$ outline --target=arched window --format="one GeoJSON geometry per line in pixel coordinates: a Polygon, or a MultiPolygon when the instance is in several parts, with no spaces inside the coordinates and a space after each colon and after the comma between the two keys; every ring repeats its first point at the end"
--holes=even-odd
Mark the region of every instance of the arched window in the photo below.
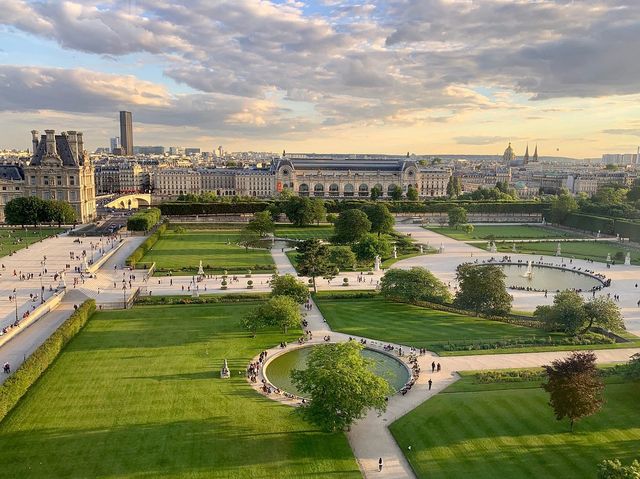
{"type": "Polygon", "coordinates": [[[388,195],[391,195],[393,191],[395,191],[397,187],[395,184],[390,184],[387,189],[387,190],[388,195]]]}
{"type": "Polygon", "coordinates": [[[359,187],[358,193],[360,197],[367,197],[369,194],[369,188],[367,184],[361,184],[359,187]]]}
{"type": "Polygon", "coordinates": [[[300,184],[299,189],[299,195],[302,196],[309,196],[309,187],[308,185],[303,183],[304,184],[300,184]]]}
{"type": "Polygon", "coordinates": [[[314,186],[314,196],[324,196],[324,185],[323,185],[319,183],[314,186]]]}
{"type": "Polygon", "coordinates": [[[351,184],[346,184],[344,187],[344,195],[345,197],[350,196],[354,196],[354,186],[351,184]]]}
{"type": "Polygon", "coordinates": [[[339,188],[338,184],[337,184],[333,183],[335,184],[331,184],[329,188],[329,195],[332,196],[338,196],[339,194],[339,188]]]}

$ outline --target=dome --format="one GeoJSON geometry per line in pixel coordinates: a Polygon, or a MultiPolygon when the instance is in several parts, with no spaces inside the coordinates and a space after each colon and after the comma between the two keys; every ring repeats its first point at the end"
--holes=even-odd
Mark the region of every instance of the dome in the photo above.
{"type": "Polygon", "coordinates": [[[515,160],[515,154],[511,145],[511,143],[510,142],[508,146],[505,150],[503,156],[503,160],[506,162],[510,162],[515,160]]]}

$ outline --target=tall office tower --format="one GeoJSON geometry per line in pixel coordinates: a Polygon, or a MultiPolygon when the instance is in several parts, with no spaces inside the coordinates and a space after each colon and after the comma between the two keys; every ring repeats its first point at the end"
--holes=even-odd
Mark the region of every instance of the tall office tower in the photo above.
{"type": "Polygon", "coordinates": [[[120,138],[122,151],[122,155],[129,156],[133,155],[133,139],[132,116],[131,112],[125,111],[120,111],[120,138]]]}
{"type": "Polygon", "coordinates": [[[110,152],[113,153],[114,153],[116,149],[120,148],[120,137],[114,137],[110,139],[110,152]]]}

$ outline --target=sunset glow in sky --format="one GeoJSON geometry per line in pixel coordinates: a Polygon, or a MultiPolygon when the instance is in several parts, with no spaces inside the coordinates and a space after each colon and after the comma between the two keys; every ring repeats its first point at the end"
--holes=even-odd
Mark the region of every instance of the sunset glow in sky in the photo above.
{"type": "Polygon", "coordinates": [[[501,154],[509,140],[519,156],[527,145],[539,144],[540,154],[597,158],[603,153],[634,153],[640,140],[640,0],[525,1],[473,0],[304,1],[208,0],[48,1],[0,0],[0,147],[29,148],[31,129],[83,130],[88,147],[108,146],[109,137],[118,135],[118,110],[133,111],[135,145],[196,146],[209,151],[221,144],[228,150],[252,150],[326,152],[501,154]]]}

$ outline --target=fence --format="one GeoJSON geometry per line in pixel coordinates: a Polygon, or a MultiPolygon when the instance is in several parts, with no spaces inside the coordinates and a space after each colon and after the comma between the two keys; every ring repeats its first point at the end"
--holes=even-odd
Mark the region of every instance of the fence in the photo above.
{"type": "MultiPolygon", "coordinates": [[[[123,300],[121,301],[100,303],[98,305],[98,310],[107,310],[128,309],[132,308],[137,299],[143,291],[141,291],[143,288],[138,286],[129,296],[123,295],[123,300]]],[[[144,287],[145,293],[146,291],[146,287],[144,287]]]]}

